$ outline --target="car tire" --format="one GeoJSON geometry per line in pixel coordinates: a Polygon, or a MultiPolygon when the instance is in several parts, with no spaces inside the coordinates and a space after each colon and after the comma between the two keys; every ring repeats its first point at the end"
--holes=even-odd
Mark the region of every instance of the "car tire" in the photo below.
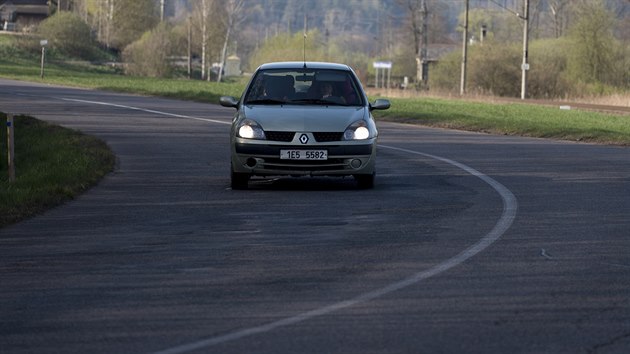
{"type": "Polygon", "coordinates": [[[248,189],[248,184],[250,177],[250,175],[245,173],[240,173],[234,172],[232,169],[231,174],[231,188],[234,190],[244,190],[248,189]]]}
{"type": "Polygon", "coordinates": [[[375,173],[371,173],[373,174],[364,174],[356,175],[354,176],[357,182],[357,186],[361,189],[370,189],[374,188],[375,182],[375,173]]]}

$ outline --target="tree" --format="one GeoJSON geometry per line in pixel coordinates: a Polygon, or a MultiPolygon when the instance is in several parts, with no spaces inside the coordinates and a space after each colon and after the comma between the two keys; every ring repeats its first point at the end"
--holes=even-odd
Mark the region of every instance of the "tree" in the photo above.
{"type": "MultiPolygon", "coordinates": [[[[210,7],[208,0],[201,0],[200,6],[201,6],[200,12],[201,20],[201,32],[202,38],[201,42],[202,50],[202,65],[201,78],[204,79],[206,74],[207,61],[208,57],[207,53],[208,39],[208,22],[210,7]]],[[[208,79],[210,76],[208,70],[208,79]]]]}
{"type": "Polygon", "coordinates": [[[169,56],[173,54],[173,50],[176,42],[171,27],[166,23],[162,23],[150,31],[147,31],[140,39],[127,46],[123,52],[123,59],[126,64],[126,74],[154,77],[169,77],[172,73],[172,67],[169,60],[169,56]]]}
{"type": "Polygon", "coordinates": [[[197,53],[201,58],[202,63],[201,74],[201,78],[205,79],[210,77],[210,58],[219,56],[215,54],[220,51],[220,42],[212,39],[218,38],[223,31],[220,21],[212,21],[221,15],[220,6],[220,2],[213,0],[201,0],[193,2],[192,13],[190,18],[193,28],[193,52],[197,53]]]}
{"type": "MultiPolygon", "coordinates": [[[[469,11],[469,32],[475,40],[479,39],[482,26],[485,26],[487,33],[486,39],[507,43],[515,43],[522,39],[522,21],[511,12],[503,10],[493,11],[489,11],[485,9],[473,9],[469,11]]],[[[459,15],[459,24],[464,23],[464,14],[459,15]]]]}
{"type": "Polygon", "coordinates": [[[543,98],[547,99],[554,98],[564,98],[573,93],[575,86],[570,84],[566,74],[568,48],[572,45],[567,38],[548,38],[534,41],[530,47],[532,69],[529,71],[527,92],[530,97],[543,98]]]}
{"type": "Polygon", "coordinates": [[[472,46],[469,57],[469,82],[469,86],[484,94],[515,97],[519,95],[520,88],[520,51],[518,45],[507,45],[494,42],[490,42],[480,46],[472,46]]]}
{"type": "Polygon", "coordinates": [[[567,13],[568,7],[570,0],[549,0],[548,5],[551,12],[553,21],[554,34],[557,39],[563,35],[567,25],[567,13]]]}
{"type": "Polygon", "coordinates": [[[406,32],[412,34],[404,37],[410,38],[414,43],[407,43],[415,49],[416,73],[416,80],[427,85],[429,59],[429,45],[439,43],[451,43],[447,29],[448,23],[447,14],[449,10],[448,5],[436,0],[395,0],[399,10],[403,13],[406,32]]]}
{"type": "Polygon", "coordinates": [[[63,11],[55,14],[42,22],[36,31],[49,40],[50,47],[63,55],[78,58],[89,60],[95,58],[97,54],[97,50],[96,43],[92,37],[90,27],[80,18],[71,12],[63,11]]]}
{"type": "MultiPolygon", "coordinates": [[[[304,37],[303,33],[298,33],[292,34],[285,32],[277,36],[271,37],[262,44],[259,49],[254,52],[250,61],[251,65],[250,69],[254,70],[258,66],[266,62],[283,61],[299,61],[303,60],[303,45],[304,37]]],[[[320,33],[316,30],[312,30],[307,33],[306,49],[309,61],[324,61],[326,56],[326,49],[320,33]]]]}
{"type": "MultiPolygon", "coordinates": [[[[336,39],[328,43],[324,41],[323,36],[318,30],[311,30],[307,32],[306,49],[308,61],[326,61],[326,60],[345,63],[354,68],[361,79],[366,78],[361,76],[367,72],[362,69],[367,67],[368,59],[367,55],[359,52],[348,51],[341,39],[336,39]]],[[[283,61],[303,61],[304,36],[302,32],[292,34],[285,32],[266,40],[253,54],[250,61],[250,70],[253,70],[260,65],[266,62],[283,61]]]]}
{"type": "Polygon", "coordinates": [[[605,82],[611,82],[616,74],[614,69],[615,55],[615,41],[613,36],[614,20],[612,22],[613,14],[606,10],[602,1],[597,0],[581,4],[577,10],[576,14],[578,18],[575,23],[570,29],[570,37],[572,41],[574,51],[569,58],[569,70],[573,78],[586,83],[605,82]]]}
{"type": "Polygon", "coordinates": [[[110,15],[111,46],[118,49],[122,49],[142,36],[147,31],[152,29],[159,21],[159,15],[157,5],[154,0],[108,0],[110,3],[110,15]]]}
{"type": "Polygon", "coordinates": [[[91,23],[91,27],[96,30],[99,42],[105,44],[107,48],[112,48],[112,33],[114,26],[113,24],[115,0],[83,0],[86,14],[85,17],[90,17],[92,21],[91,23]]]}
{"type": "Polygon", "coordinates": [[[399,0],[398,3],[408,12],[408,25],[412,33],[416,57],[417,69],[416,79],[419,83],[422,79],[423,61],[427,60],[426,56],[427,36],[427,30],[428,26],[427,22],[428,14],[428,10],[426,4],[426,0],[399,0]]]}
{"type": "Polygon", "coordinates": [[[223,48],[221,52],[221,56],[219,70],[217,78],[217,82],[221,82],[222,78],[223,70],[225,63],[227,55],[227,49],[229,41],[231,37],[232,32],[239,23],[244,19],[243,12],[244,4],[244,0],[226,0],[225,6],[226,16],[222,18],[226,30],[223,44],[223,48]]]}

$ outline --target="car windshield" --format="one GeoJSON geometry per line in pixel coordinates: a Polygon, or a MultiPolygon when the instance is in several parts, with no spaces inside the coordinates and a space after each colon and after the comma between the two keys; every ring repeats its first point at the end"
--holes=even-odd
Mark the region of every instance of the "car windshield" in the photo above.
{"type": "Polygon", "coordinates": [[[259,70],[253,79],[245,98],[245,105],[258,104],[275,105],[284,104],[358,106],[362,106],[364,103],[358,83],[350,71],[326,69],[281,69],[259,70]]]}

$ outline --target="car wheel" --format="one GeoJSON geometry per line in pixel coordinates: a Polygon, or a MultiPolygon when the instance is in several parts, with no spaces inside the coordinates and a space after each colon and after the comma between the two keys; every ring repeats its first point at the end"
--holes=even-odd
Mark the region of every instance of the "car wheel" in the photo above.
{"type": "Polygon", "coordinates": [[[243,190],[248,189],[248,183],[250,178],[249,174],[234,172],[232,169],[231,174],[231,188],[234,190],[243,190]]]}
{"type": "Polygon", "coordinates": [[[356,175],[354,176],[357,182],[358,187],[361,189],[371,189],[374,187],[375,181],[375,173],[371,173],[373,174],[364,174],[356,175]]]}

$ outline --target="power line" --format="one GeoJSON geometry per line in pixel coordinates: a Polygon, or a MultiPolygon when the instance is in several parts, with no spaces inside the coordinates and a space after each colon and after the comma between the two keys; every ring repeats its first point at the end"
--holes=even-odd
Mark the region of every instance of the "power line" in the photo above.
{"type": "Polygon", "coordinates": [[[519,17],[522,19],[524,19],[522,15],[521,17],[521,14],[501,4],[495,0],[487,0],[507,11],[510,12],[519,17]]]}

